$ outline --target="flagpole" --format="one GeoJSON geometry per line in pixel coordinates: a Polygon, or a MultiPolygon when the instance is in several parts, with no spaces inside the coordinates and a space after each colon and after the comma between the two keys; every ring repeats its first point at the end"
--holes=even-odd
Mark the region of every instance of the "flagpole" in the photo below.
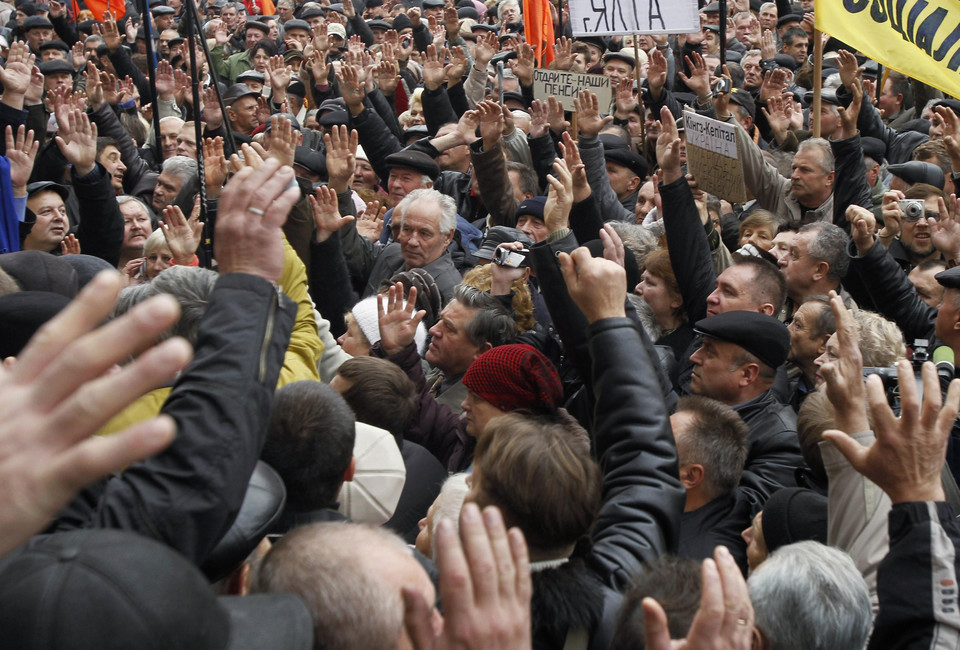
{"type": "Polygon", "coordinates": [[[645,114],[642,93],[639,56],[639,49],[638,44],[639,36],[635,33],[633,37],[634,63],[634,69],[637,88],[638,105],[640,113],[641,139],[641,151],[645,140],[645,114]]]}
{"type": "Polygon", "coordinates": [[[812,133],[814,138],[819,138],[821,134],[821,122],[820,120],[821,114],[822,66],[823,44],[820,31],[815,28],[812,36],[814,43],[814,92],[811,110],[813,114],[813,122],[812,133]]]}
{"type": "Polygon", "coordinates": [[[159,160],[163,160],[161,147],[159,98],[156,90],[155,71],[157,64],[152,36],[153,29],[148,0],[141,0],[140,4],[143,15],[144,38],[148,65],[148,76],[152,95],[153,111],[154,140],[153,145],[159,160]]]}

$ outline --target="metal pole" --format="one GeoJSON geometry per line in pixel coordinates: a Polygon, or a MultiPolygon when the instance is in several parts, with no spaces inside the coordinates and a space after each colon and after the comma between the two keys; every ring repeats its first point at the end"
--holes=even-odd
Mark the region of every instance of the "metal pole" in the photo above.
{"type": "Polygon", "coordinates": [[[822,73],[822,65],[823,43],[819,30],[814,29],[812,37],[814,41],[814,89],[813,102],[811,108],[813,115],[813,120],[812,133],[814,138],[819,138],[821,134],[821,125],[820,121],[821,105],[822,73]]]}
{"type": "Polygon", "coordinates": [[[162,160],[162,148],[160,145],[160,118],[159,113],[158,98],[155,81],[155,70],[157,63],[153,47],[152,33],[153,33],[151,14],[150,15],[148,0],[141,0],[140,3],[143,16],[143,21],[146,52],[148,63],[148,72],[150,87],[152,91],[154,139],[153,145],[159,159],[162,160]]]}

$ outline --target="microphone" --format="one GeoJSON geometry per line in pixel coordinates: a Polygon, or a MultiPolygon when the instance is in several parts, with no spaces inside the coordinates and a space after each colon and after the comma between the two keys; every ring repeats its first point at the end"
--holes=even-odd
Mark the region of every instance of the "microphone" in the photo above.
{"type": "Polygon", "coordinates": [[[941,384],[942,390],[946,390],[950,382],[955,376],[955,367],[954,365],[955,357],[953,349],[948,346],[940,346],[934,349],[932,359],[936,366],[938,376],[941,384]]]}

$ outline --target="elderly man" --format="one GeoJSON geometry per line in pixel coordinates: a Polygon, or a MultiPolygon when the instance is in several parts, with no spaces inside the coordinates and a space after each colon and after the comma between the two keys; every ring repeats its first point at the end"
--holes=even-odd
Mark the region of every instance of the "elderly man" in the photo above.
{"type": "Polygon", "coordinates": [[[158,175],[151,200],[151,207],[158,216],[164,208],[175,203],[178,197],[185,187],[189,187],[191,182],[197,183],[197,164],[195,160],[181,156],[173,156],[164,162],[161,173],[158,175]]]}
{"type": "Polygon", "coordinates": [[[786,280],[789,313],[790,317],[808,297],[815,295],[825,295],[831,290],[839,290],[841,278],[845,276],[850,261],[845,249],[850,241],[846,233],[839,227],[830,223],[818,222],[801,227],[793,239],[787,255],[780,259],[779,264],[786,280]]]}
{"type": "Polygon", "coordinates": [[[177,150],[178,138],[184,124],[183,120],[175,116],[167,116],[160,119],[160,141],[162,152],[162,159],[165,160],[177,155],[177,150]]]}
{"type": "Polygon", "coordinates": [[[712,398],[732,407],[748,426],[748,456],[740,485],[752,491],[761,502],[781,487],[795,486],[794,471],[802,464],[796,427],[796,415],[790,407],[781,403],[771,389],[779,367],[787,360],[790,347],[790,336],[785,326],[773,317],[749,311],[730,311],[698,321],[694,330],[703,337],[701,347],[689,358],[694,365],[690,387],[692,393],[712,398]]]}

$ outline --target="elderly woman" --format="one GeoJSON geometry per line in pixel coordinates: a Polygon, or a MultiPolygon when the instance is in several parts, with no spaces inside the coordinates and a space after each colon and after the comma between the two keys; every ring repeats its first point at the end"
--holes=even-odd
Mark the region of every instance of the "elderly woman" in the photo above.
{"type": "Polygon", "coordinates": [[[659,250],[652,253],[647,257],[640,283],[636,286],[635,291],[649,306],[661,331],[660,335],[655,344],[670,346],[678,360],[682,360],[693,338],[693,327],[686,321],[682,296],[666,250],[659,250]]]}
{"type": "MultiPolygon", "coordinates": [[[[198,209],[188,221],[177,206],[171,206],[164,210],[162,225],[151,233],[148,222],[146,232],[148,236],[138,234],[141,226],[129,225],[130,232],[136,234],[131,239],[131,248],[142,241],[138,257],[129,260],[120,268],[130,285],[153,280],[159,273],[173,265],[198,266],[199,262],[196,251],[200,243],[202,225],[198,219],[198,209]]],[[[127,210],[132,214],[138,209],[146,209],[140,201],[131,197],[120,197],[130,199],[121,203],[121,210],[125,216],[124,206],[130,206],[127,210]]],[[[127,239],[125,232],[125,247],[127,239]]]]}

